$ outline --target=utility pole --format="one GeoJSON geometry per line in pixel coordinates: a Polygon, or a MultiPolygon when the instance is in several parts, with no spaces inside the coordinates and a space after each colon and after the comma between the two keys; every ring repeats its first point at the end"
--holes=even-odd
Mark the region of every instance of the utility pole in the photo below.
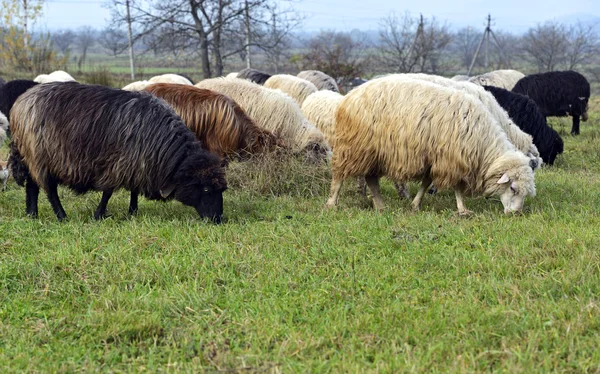
{"type": "MultiPolygon", "coordinates": [[[[423,38],[424,28],[424,19],[422,13],[420,16],[420,20],[415,37],[412,44],[411,45],[407,54],[407,61],[410,61],[410,58],[419,38],[419,37],[423,38]]],[[[411,66],[411,71],[412,69],[412,64],[411,66]]]]}
{"type": "Polygon", "coordinates": [[[126,12],[128,28],[128,36],[130,64],[131,74],[131,79],[135,81],[135,66],[134,61],[133,40],[130,10],[130,0],[126,0],[126,12]]]}
{"type": "Polygon", "coordinates": [[[251,33],[250,24],[250,20],[249,11],[248,0],[245,0],[245,17],[246,39],[246,66],[249,70],[251,67],[251,48],[250,44],[251,42],[251,38],[250,31],[251,33]]]}
{"type": "Polygon", "coordinates": [[[489,52],[490,34],[493,38],[495,43],[506,66],[510,68],[510,65],[499,42],[491,28],[491,16],[492,15],[488,14],[487,21],[487,25],[485,30],[479,43],[468,70],[467,75],[471,75],[472,70],[477,59],[482,46],[485,39],[486,44],[485,49],[485,66],[486,70],[489,69],[489,52]]]}
{"type": "MultiPolygon", "coordinates": [[[[277,19],[275,10],[273,8],[272,13],[273,35],[273,39],[277,39],[278,38],[277,31],[277,19]]],[[[279,48],[280,47],[276,46],[273,49],[274,53],[275,65],[275,74],[278,74],[279,56],[279,48]]]]}
{"type": "Polygon", "coordinates": [[[23,9],[24,13],[23,18],[23,26],[24,36],[23,40],[24,48],[26,52],[27,53],[29,41],[28,26],[28,0],[23,0],[23,9]]]}

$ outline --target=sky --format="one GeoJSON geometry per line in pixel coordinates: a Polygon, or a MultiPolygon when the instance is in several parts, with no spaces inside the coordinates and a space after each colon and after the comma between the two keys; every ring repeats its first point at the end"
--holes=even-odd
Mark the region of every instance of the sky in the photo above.
{"type": "MultiPolygon", "coordinates": [[[[586,21],[594,19],[600,20],[600,0],[501,0],[497,1],[469,0],[459,1],[437,0],[414,0],[410,1],[392,0],[295,0],[293,6],[300,13],[307,17],[302,30],[310,32],[326,29],[349,31],[353,29],[368,30],[377,30],[379,20],[393,12],[401,15],[407,12],[417,17],[420,13],[427,17],[435,16],[439,21],[446,21],[454,28],[469,26],[484,28],[486,18],[488,13],[492,14],[493,28],[518,33],[525,31],[538,23],[553,19],[568,23],[574,22],[578,19],[586,21]]],[[[101,29],[105,27],[110,17],[109,11],[104,7],[106,0],[47,0],[44,10],[44,17],[37,23],[37,28],[47,30],[66,28],[75,28],[86,25],[101,29]]]]}

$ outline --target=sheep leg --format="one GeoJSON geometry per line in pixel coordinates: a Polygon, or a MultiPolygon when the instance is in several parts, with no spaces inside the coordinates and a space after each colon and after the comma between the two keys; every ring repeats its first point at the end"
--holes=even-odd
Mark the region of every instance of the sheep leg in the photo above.
{"type": "Polygon", "coordinates": [[[57,217],[58,221],[62,221],[67,218],[66,214],[61,204],[58,194],[57,189],[58,183],[54,178],[50,177],[47,183],[47,193],[48,199],[57,217]]]}
{"type": "Polygon", "coordinates": [[[326,204],[326,207],[331,208],[335,207],[337,205],[340,191],[344,180],[333,177],[332,180],[330,190],[330,194],[326,204]]]}
{"type": "Polygon", "coordinates": [[[37,218],[38,214],[38,205],[39,187],[28,175],[26,183],[26,214],[33,218],[37,218]]]}
{"type": "Polygon", "coordinates": [[[6,189],[7,180],[8,178],[4,180],[3,183],[2,191],[5,191],[6,189]]]}
{"type": "Polygon", "coordinates": [[[455,189],[456,203],[457,201],[458,214],[461,216],[469,216],[474,213],[473,212],[467,209],[464,203],[464,198],[463,194],[459,191],[455,189]]]}
{"type": "Polygon", "coordinates": [[[107,190],[103,192],[100,202],[94,214],[94,219],[96,220],[100,220],[106,218],[106,214],[107,206],[108,202],[111,197],[113,193],[113,190],[107,190]]]}
{"type": "Polygon", "coordinates": [[[394,182],[394,185],[397,192],[400,198],[412,199],[411,198],[407,185],[406,187],[406,184],[400,184],[396,182],[394,182]]]}
{"type": "Polygon", "coordinates": [[[367,185],[365,179],[362,177],[358,177],[357,180],[358,191],[360,195],[365,196],[367,196],[367,185]]]}
{"type": "Polygon", "coordinates": [[[579,135],[580,133],[580,118],[578,115],[574,115],[573,118],[573,123],[571,133],[573,135],[579,135]]]}
{"type": "Polygon", "coordinates": [[[416,212],[420,210],[420,207],[421,201],[425,193],[431,185],[432,181],[429,175],[427,175],[423,177],[422,181],[421,186],[411,205],[412,205],[412,210],[416,212]]]}
{"type": "Polygon", "coordinates": [[[138,191],[134,190],[132,190],[131,193],[129,210],[129,214],[132,215],[136,214],[138,210],[138,191]]]}
{"type": "Polygon", "coordinates": [[[379,183],[379,176],[366,176],[365,179],[370,191],[372,195],[373,200],[374,208],[379,211],[384,210],[385,206],[381,193],[379,183]]]}

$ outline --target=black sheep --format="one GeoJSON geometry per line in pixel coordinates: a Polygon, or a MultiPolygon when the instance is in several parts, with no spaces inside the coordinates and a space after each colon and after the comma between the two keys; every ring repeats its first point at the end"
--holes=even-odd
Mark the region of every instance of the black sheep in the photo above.
{"type": "Polygon", "coordinates": [[[547,117],[558,116],[573,116],[573,123],[571,134],[576,135],[580,133],[580,116],[584,123],[588,119],[587,109],[590,93],[590,84],[584,76],[574,71],[557,71],[551,72],[529,75],[519,80],[512,91],[527,96],[535,102],[541,110],[543,115],[547,117]]]}
{"type": "Polygon", "coordinates": [[[509,91],[501,88],[490,86],[483,87],[493,95],[500,106],[508,112],[509,116],[516,125],[522,130],[533,137],[533,142],[536,146],[544,162],[552,166],[557,155],[563,152],[564,144],[562,139],[556,131],[547,125],[546,119],[534,101],[526,96],[509,91]]]}
{"type": "Polygon", "coordinates": [[[251,81],[260,85],[264,85],[264,83],[272,76],[269,74],[255,69],[247,68],[242,70],[238,73],[237,78],[244,79],[251,81]]]}
{"type": "Polygon", "coordinates": [[[1,87],[6,84],[6,81],[0,77],[0,87],[1,87]]]}
{"type": "Polygon", "coordinates": [[[220,222],[223,209],[223,191],[227,188],[222,160],[203,149],[194,135],[167,104],[145,92],[131,92],[104,87],[67,82],[43,84],[29,90],[16,101],[13,108],[10,166],[13,175],[18,184],[26,186],[27,214],[37,216],[37,200],[40,186],[44,189],[58,219],[67,218],[57,194],[57,184],[64,184],[80,194],[92,190],[103,191],[102,199],[94,215],[96,219],[104,218],[108,201],[115,190],[123,188],[131,191],[130,213],[137,211],[137,199],[139,192],[149,199],[175,199],[196,209],[199,215],[220,222]]]}
{"type": "Polygon", "coordinates": [[[21,95],[31,88],[39,84],[31,80],[12,80],[0,87],[0,110],[7,118],[10,122],[10,110],[17,99],[21,95]]]}

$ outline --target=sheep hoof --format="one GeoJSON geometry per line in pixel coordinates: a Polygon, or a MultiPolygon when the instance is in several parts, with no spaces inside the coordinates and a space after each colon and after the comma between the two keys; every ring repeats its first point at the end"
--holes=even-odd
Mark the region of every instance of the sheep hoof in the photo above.
{"type": "Polygon", "coordinates": [[[474,214],[473,213],[473,212],[467,209],[465,209],[457,212],[460,217],[468,217],[474,214]]]}
{"type": "Polygon", "coordinates": [[[331,210],[333,210],[337,208],[337,205],[333,203],[328,202],[325,204],[325,208],[331,210]]]}

